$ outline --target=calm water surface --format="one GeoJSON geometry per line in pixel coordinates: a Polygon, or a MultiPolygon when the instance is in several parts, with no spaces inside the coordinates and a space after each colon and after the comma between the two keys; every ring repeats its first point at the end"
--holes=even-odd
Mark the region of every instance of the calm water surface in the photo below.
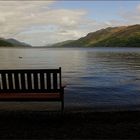
{"type": "Polygon", "coordinates": [[[140,48],[133,49],[135,48],[73,48],[68,48],[50,49],[52,48],[44,49],[18,49],[16,48],[12,49],[0,48],[0,69],[23,68],[55,68],[62,67],[63,83],[67,84],[65,95],[65,106],[84,107],[91,107],[95,108],[106,107],[113,107],[111,108],[120,107],[126,107],[139,108],[140,102],[140,48]]]}

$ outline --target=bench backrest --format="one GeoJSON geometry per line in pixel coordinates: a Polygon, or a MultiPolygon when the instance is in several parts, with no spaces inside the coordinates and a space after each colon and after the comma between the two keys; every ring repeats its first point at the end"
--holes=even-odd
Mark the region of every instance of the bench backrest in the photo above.
{"type": "Polygon", "coordinates": [[[9,93],[26,92],[28,93],[33,92],[37,93],[40,92],[45,93],[59,92],[61,89],[61,68],[57,69],[27,69],[9,70],[0,70],[0,93],[9,93]]]}

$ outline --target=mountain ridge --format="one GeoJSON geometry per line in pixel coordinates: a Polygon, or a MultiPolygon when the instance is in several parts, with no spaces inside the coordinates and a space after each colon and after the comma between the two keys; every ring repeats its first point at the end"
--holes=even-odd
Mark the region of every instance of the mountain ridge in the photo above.
{"type": "Polygon", "coordinates": [[[98,31],[88,33],[87,35],[76,40],[71,41],[67,43],[67,41],[57,43],[51,46],[54,47],[130,47],[140,47],[140,24],[136,24],[136,25],[123,26],[115,27],[109,27],[104,29],[96,30],[98,31]]]}

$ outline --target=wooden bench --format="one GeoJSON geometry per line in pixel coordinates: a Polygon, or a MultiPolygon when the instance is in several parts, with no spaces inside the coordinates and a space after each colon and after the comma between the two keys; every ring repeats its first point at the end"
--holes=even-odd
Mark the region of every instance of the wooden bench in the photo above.
{"type": "Polygon", "coordinates": [[[0,70],[0,101],[60,101],[61,103],[61,110],[63,113],[64,107],[64,86],[62,86],[61,79],[61,68],[57,69],[28,69],[8,70],[0,70]]]}

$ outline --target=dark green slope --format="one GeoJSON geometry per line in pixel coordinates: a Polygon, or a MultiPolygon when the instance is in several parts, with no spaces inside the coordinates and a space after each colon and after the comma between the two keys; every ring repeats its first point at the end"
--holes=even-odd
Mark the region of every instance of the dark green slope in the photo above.
{"type": "Polygon", "coordinates": [[[5,46],[9,47],[7,46],[13,47],[13,44],[9,42],[4,39],[0,38],[0,48],[2,46],[3,47],[7,47],[5,46]]]}
{"type": "Polygon", "coordinates": [[[22,42],[21,42],[15,39],[11,38],[10,38],[6,40],[8,41],[8,42],[13,44],[14,46],[23,47],[30,47],[32,46],[26,43],[22,42]]]}
{"type": "Polygon", "coordinates": [[[106,38],[101,40],[94,44],[92,44],[89,46],[95,45],[93,46],[98,46],[113,47],[140,47],[140,25],[133,25],[135,26],[130,26],[123,29],[119,31],[113,33],[113,34],[106,38]]]}
{"type": "MultiPolygon", "coordinates": [[[[130,26],[126,26],[116,27],[111,27],[104,29],[99,30],[95,32],[89,33],[88,35],[77,40],[66,43],[63,44],[63,42],[58,44],[61,44],[61,47],[140,47],[140,25],[134,25],[130,26]]],[[[55,46],[57,46],[56,44],[55,46]]]]}
{"type": "Polygon", "coordinates": [[[31,47],[31,45],[29,45],[23,42],[21,42],[15,39],[9,38],[11,39],[8,39],[0,38],[0,47],[31,47]]]}
{"type": "Polygon", "coordinates": [[[50,45],[50,47],[59,47],[64,46],[74,41],[72,40],[68,40],[66,41],[60,42],[53,45],[54,46],[50,45]]]}

